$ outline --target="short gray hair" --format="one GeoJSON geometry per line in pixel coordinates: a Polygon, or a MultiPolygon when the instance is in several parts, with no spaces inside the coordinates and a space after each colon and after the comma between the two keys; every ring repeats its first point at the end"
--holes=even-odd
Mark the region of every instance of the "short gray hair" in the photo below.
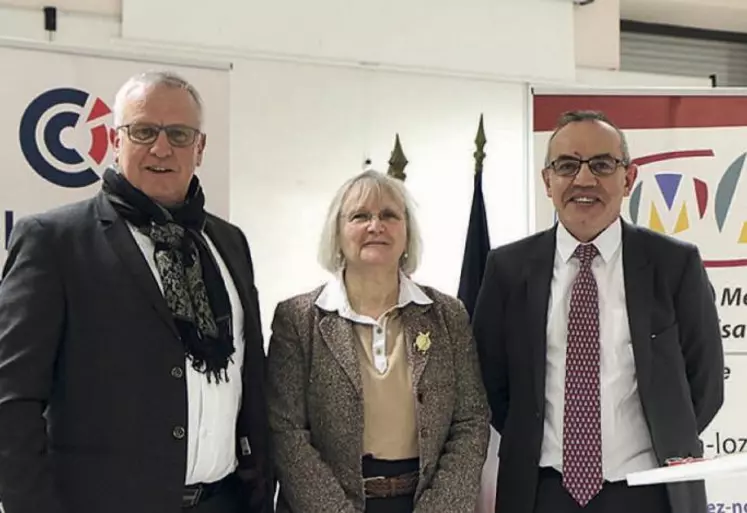
{"type": "Polygon", "coordinates": [[[589,110],[577,110],[565,112],[561,115],[551,136],[548,142],[547,147],[544,168],[550,167],[550,146],[553,139],[560,130],[569,124],[586,121],[594,121],[604,123],[613,128],[620,138],[621,144],[622,161],[625,166],[629,165],[631,161],[628,144],[625,135],[619,127],[614,123],[601,111],[589,110]]]}
{"type": "Polygon", "coordinates": [[[202,128],[204,117],[203,111],[204,105],[201,96],[195,87],[189,82],[178,74],[170,71],[150,71],[131,76],[120,88],[115,97],[113,112],[114,118],[114,126],[118,127],[122,125],[125,105],[131,92],[138,87],[157,86],[161,85],[174,88],[182,88],[188,91],[196,103],[198,110],[198,122],[200,126],[196,128],[202,128]]]}
{"type": "Polygon", "coordinates": [[[351,193],[355,190],[362,201],[373,195],[380,197],[384,195],[389,195],[404,208],[407,236],[407,241],[405,253],[400,260],[400,268],[406,274],[412,274],[418,267],[421,256],[422,241],[419,227],[414,212],[415,204],[409,193],[401,181],[374,170],[368,170],[348,180],[338,189],[329,206],[321,235],[318,253],[318,259],[321,266],[331,273],[337,272],[344,264],[340,242],[340,222],[343,206],[351,193]]]}

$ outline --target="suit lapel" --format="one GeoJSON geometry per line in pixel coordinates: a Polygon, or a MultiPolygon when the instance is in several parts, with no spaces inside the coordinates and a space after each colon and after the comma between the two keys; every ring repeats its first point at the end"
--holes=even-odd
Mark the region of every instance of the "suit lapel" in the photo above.
{"type": "Polygon", "coordinates": [[[135,284],[143,294],[161,319],[165,323],[175,336],[179,336],[172,314],[166,302],[155,278],[143,254],[124,220],[119,216],[103,194],[99,192],[96,203],[96,210],[105,235],[122,265],[131,276],[135,284]]]}
{"type": "Polygon", "coordinates": [[[626,301],[628,320],[633,348],[638,383],[641,388],[645,388],[651,374],[650,319],[651,304],[653,297],[653,273],[646,249],[642,242],[636,227],[622,222],[623,266],[626,301]]]}
{"type": "Polygon", "coordinates": [[[525,279],[527,303],[527,317],[524,321],[528,332],[528,342],[531,347],[532,369],[534,373],[535,399],[539,411],[544,411],[546,358],[547,344],[547,315],[555,251],[555,240],[556,229],[552,228],[544,232],[537,241],[535,250],[526,269],[525,279]]]}
{"type": "Polygon", "coordinates": [[[243,254],[235,248],[231,247],[228,238],[220,234],[215,222],[209,216],[205,226],[205,231],[208,237],[215,247],[227,268],[238,293],[240,301],[244,310],[244,320],[250,320],[255,318],[255,312],[253,312],[253,304],[250,300],[250,292],[248,288],[249,283],[248,276],[249,271],[246,267],[247,263],[245,262],[243,254]]]}
{"type": "Polygon", "coordinates": [[[415,344],[418,336],[422,334],[428,337],[431,343],[438,343],[438,326],[434,323],[430,321],[430,317],[426,315],[432,305],[422,305],[413,303],[405,307],[402,314],[402,325],[404,328],[404,335],[408,361],[412,370],[412,386],[413,390],[418,390],[419,383],[428,362],[429,351],[418,349],[415,344]]]}
{"type": "Polygon", "coordinates": [[[362,382],[359,359],[356,350],[357,336],[354,330],[352,322],[345,319],[334,313],[327,313],[321,320],[319,324],[320,333],[325,343],[350,380],[353,386],[361,398],[363,394],[362,389],[362,382]]]}

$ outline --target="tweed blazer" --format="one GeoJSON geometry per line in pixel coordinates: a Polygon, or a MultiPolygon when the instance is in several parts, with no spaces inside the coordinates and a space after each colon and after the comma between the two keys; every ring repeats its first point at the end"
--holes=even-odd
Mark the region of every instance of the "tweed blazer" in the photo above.
{"type": "MultiPolygon", "coordinates": [[[[268,356],[268,396],[273,458],[281,487],[277,508],[278,513],[352,513],[365,511],[365,498],[361,464],[363,441],[363,403],[360,365],[355,346],[358,342],[351,321],[317,307],[314,302],[322,291],[322,287],[281,302],[275,310],[268,356]]],[[[420,480],[416,490],[414,512],[419,513],[474,513],[489,436],[489,414],[468,314],[459,300],[428,287],[420,287],[433,302],[427,305],[409,304],[401,310],[409,363],[411,367],[419,432],[420,480]],[[426,352],[413,347],[418,333],[429,333],[431,344],[426,352]]]]}

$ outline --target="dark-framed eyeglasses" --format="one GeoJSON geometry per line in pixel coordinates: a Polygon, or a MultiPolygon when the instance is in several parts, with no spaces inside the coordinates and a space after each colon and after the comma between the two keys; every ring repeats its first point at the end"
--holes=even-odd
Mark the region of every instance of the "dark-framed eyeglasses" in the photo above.
{"type": "Polygon", "coordinates": [[[149,123],[142,123],[138,122],[119,126],[117,129],[125,130],[129,139],[135,144],[148,145],[153,144],[157,139],[161,131],[165,132],[169,144],[175,147],[187,147],[194,143],[201,131],[195,128],[189,126],[176,124],[172,125],[160,125],[149,123]]]}
{"type": "Polygon", "coordinates": [[[578,174],[583,164],[587,164],[592,174],[602,177],[612,175],[620,165],[625,165],[625,161],[614,157],[605,155],[592,157],[588,159],[582,159],[571,157],[561,157],[551,162],[547,167],[553,169],[556,175],[563,177],[570,177],[578,174]]]}

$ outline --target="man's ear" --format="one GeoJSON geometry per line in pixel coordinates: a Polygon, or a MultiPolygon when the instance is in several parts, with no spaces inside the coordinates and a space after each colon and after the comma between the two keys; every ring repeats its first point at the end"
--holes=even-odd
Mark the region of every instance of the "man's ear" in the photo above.
{"type": "Polygon", "coordinates": [[[625,197],[629,196],[636,181],[638,173],[638,167],[636,164],[630,163],[626,169],[625,175],[624,194],[625,197]]]}
{"type": "Polygon", "coordinates": [[[121,149],[122,140],[121,133],[121,129],[116,129],[111,132],[111,139],[113,150],[114,158],[114,162],[117,163],[119,162],[119,157],[121,149]]]}
{"type": "Polygon", "coordinates": [[[546,168],[542,170],[542,178],[545,186],[546,192],[547,197],[550,198],[552,197],[550,184],[550,177],[549,173],[550,173],[548,168],[546,168]]]}
{"type": "Polygon", "coordinates": [[[202,164],[204,151],[206,144],[207,134],[200,134],[200,139],[198,142],[196,152],[196,166],[200,166],[202,164]]]}

